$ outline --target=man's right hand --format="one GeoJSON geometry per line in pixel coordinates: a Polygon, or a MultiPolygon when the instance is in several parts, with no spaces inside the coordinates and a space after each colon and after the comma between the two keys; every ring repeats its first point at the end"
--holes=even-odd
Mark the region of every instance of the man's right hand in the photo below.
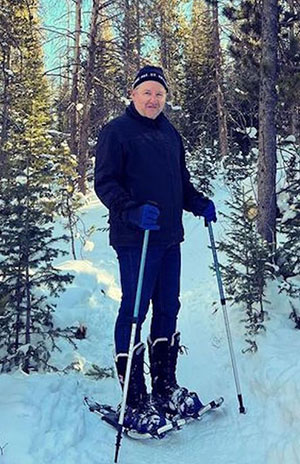
{"type": "Polygon", "coordinates": [[[144,230],[159,230],[160,226],[157,223],[158,217],[160,213],[159,209],[155,206],[150,204],[145,204],[139,207],[131,208],[127,211],[127,218],[130,223],[144,230]]]}

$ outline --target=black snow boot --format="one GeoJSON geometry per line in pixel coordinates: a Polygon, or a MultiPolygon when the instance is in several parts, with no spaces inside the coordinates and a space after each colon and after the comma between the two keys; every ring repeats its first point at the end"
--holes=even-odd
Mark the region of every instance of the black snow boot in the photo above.
{"type": "Polygon", "coordinates": [[[189,392],[187,388],[178,386],[176,375],[176,369],[178,354],[180,347],[180,332],[175,332],[170,343],[167,338],[159,338],[153,341],[148,338],[148,343],[150,363],[150,369],[152,381],[152,397],[154,402],[161,411],[168,417],[178,416],[182,418],[191,417],[196,417],[199,411],[203,405],[195,392],[189,392]]]}
{"type": "MultiPolygon", "coordinates": [[[[124,421],[124,426],[141,434],[147,434],[155,435],[159,434],[159,429],[166,425],[166,421],[164,415],[158,411],[147,392],[145,381],[143,368],[144,366],[144,359],[145,345],[141,342],[134,347],[130,379],[125,412],[124,421]]],[[[119,380],[123,390],[125,380],[126,368],[128,358],[128,354],[121,353],[116,356],[116,364],[119,380]]],[[[121,405],[119,405],[120,410],[121,405]]]]}

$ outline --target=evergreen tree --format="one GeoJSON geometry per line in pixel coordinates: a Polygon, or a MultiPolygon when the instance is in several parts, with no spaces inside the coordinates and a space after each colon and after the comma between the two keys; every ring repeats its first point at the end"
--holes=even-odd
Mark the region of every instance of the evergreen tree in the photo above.
{"type": "Polygon", "coordinates": [[[296,0],[282,1],[279,2],[280,6],[279,15],[279,42],[278,57],[280,65],[279,67],[278,88],[278,105],[279,109],[277,117],[280,132],[283,136],[294,135],[298,143],[300,142],[300,70],[299,66],[300,62],[300,20],[299,5],[296,0]]]}
{"type": "MultiPolygon", "coordinates": [[[[3,147],[7,163],[7,171],[0,184],[0,228],[1,234],[0,249],[1,265],[0,294],[5,296],[3,312],[0,320],[1,342],[1,371],[8,371],[19,365],[28,373],[30,369],[47,368],[51,347],[55,346],[54,337],[65,332],[53,326],[52,315],[55,305],[49,302],[49,297],[56,297],[72,279],[70,275],[61,273],[54,267],[53,262],[62,252],[56,246],[57,241],[66,237],[53,238],[53,222],[56,192],[54,185],[56,149],[51,146],[51,138],[48,132],[51,126],[49,88],[45,77],[38,28],[39,22],[37,14],[38,2],[34,1],[29,6],[18,2],[11,5],[10,12],[14,26],[14,33],[20,45],[18,48],[10,47],[12,80],[9,113],[10,126],[3,147]]],[[[66,328],[65,336],[71,337],[73,332],[66,328]]]]}
{"type": "Polygon", "coordinates": [[[181,113],[184,100],[184,89],[185,85],[184,76],[184,44],[186,40],[187,30],[187,25],[186,16],[184,12],[186,1],[172,0],[170,3],[165,0],[153,0],[148,7],[148,18],[147,22],[149,30],[149,38],[156,46],[151,51],[151,55],[147,57],[149,62],[162,67],[168,81],[169,91],[167,98],[167,104],[164,111],[173,123],[180,129],[182,126],[183,114],[181,113]]]}
{"type": "Polygon", "coordinates": [[[101,17],[100,26],[97,32],[97,46],[95,60],[95,84],[91,112],[91,131],[92,137],[95,141],[100,128],[112,118],[118,116],[124,109],[128,89],[124,90],[125,86],[124,81],[123,68],[123,64],[119,54],[119,48],[116,42],[116,35],[114,32],[114,25],[111,18],[112,12],[108,9],[100,13],[101,17]]]}
{"type": "Polygon", "coordinates": [[[218,136],[218,126],[215,71],[214,46],[212,20],[210,11],[206,3],[201,0],[194,0],[192,7],[191,21],[186,26],[186,33],[184,39],[184,60],[183,113],[181,119],[181,128],[187,148],[187,160],[196,186],[207,194],[212,194],[211,183],[216,174],[219,156],[217,144],[218,136]]]}
{"type": "Polygon", "coordinates": [[[228,77],[228,84],[230,89],[237,89],[238,93],[232,92],[232,102],[231,111],[233,119],[238,121],[242,115],[244,119],[239,125],[241,129],[245,127],[254,127],[258,128],[258,99],[260,51],[261,25],[261,3],[254,0],[242,0],[236,7],[234,1],[229,1],[223,9],[223,13],[232,23],[232,31],[230,35],[229,50],[233,59],[231,72],[228,77]]]}
{"type": "MultiPolygon", "coordinates": [[[[258,130],[259,70],[261,51],[262,19],[262,2],[251,0],[242,0],[238,5],[230,0],[224,8],[222,13],[232,22],[229,47],[233,60],[231,71],[228,75],[228,87],[232,90],[230,94],[231,134],[232,139],[242,147],[243,151],[248,150],[249,142],[245,128],[255,126],[258,130]]],[[[279,0],[278,49],[278,96],[279,102],[277,114],[277,124],[278,132],[284,136],[291,134],[298,138],[299,130],[299,109],[300,105],[299,94],[299,63],[300,35],[298,6],[296,1],[279,0]]]]}
{"type": "Polygon", "coordinates": [[[221,266],[224,272],[224,281],[227,293],[233,305],[241,310],[244,314],[242,321],[244,322],[245,330],[245,339],[249,346],[245,350],[257,351],[257,342],[255,336],[259,333],[261,329],[265,329],[264,323],[266,318],[265,303],[267,302],[265,298],[265,291],[267,282],[273,275],[273,268],[269,263],[269,251],[266,242],[262,240],[257,232],[255,220],[257,213],[257,206],[253,199],[250,191],[245,191],[245,187],[237,184],[234,189],[232,200],[227,203],[230,208],[230,214],[223,214],[228,220],[230,229],[226,232],[226,241],[219,242],[219,250],[225,252],[226,256],[226,264],[221,266]]]}
{"type": "Polygon", "coordinates": [[[192,15],[187,36],[185,40],[185,68],[184,72],[185,76],[184,109],[186,113],[184,134],[193,148],[199,145],[213,148],[218,135],[216,108],[216,91],[215,78],[213,40],[212,29],[212,20],[209,8],[204,1],[194,0],[192,10],[192,15]]]}
{"type": "Polygon", "coordinates": [[[66,237],[53,238],[52,216],[46,213],[44,201],[49,193],[49,188],[42,184],[37,172],[29,164],[25,172],[13,171],[17,175],[15,181],[2,180],[1,205],[0,213],[1,229],[1,273],[0,292],[8,297],[2,322],[0,326],[2,343],[5,348],[0,361],[2,371],[9,371],[15,366],[21,365],[26,372],[31,368],[47,367],[50,355],[51,339],[61,332],[55,330],[53,325],[52,316],[55,306],[48,302],[49,297],[56,297],[63,289],[65,284],[71,282],[72,278],[67,274],[62,274],[54,267],[53,260],[63,253],[57,248],[56,242],[66,237]]]}
{"type": "Polygon", "coordinates": [[[279,289],[280,293],[285,293],[290,299],[292,310],[292,316],[297,325],[300,321],[300,308],[299,304],[300,290],[299,280],[300,268],[300,246],[299,237],[300,215],[300,195],[299,172],[299,148],[292,142],[287,141],[281,148],[281,155],[283,159],[285,170],[286,183],[279,196],[279,206],[282,202],[287,211],[281,211],[281,218],[279,230],[279,239],[278,248],[276,251],[276,257],[277,273],[279,280],[279,289]]]}

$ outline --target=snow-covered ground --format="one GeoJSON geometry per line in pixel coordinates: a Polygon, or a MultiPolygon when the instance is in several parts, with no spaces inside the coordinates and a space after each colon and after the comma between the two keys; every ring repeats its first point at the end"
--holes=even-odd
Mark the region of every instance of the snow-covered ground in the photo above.
{"type": "MultiPolygon", "coordinates": [[[[300,335],[288,318],[289,307],[285,297],[276,293],[276,281],[270,285],[268,296],[272,303],[268,308],[270,319],[267,323],[267,332],[258,337],[259,351],[255,354],[240,354],[245,345],[240,323],[242,315],[238,307],[228,307],[243,396],[247,411],[246,415],[239,414],[222,313],[214,274],[210,269],[212,258],[208,245],[207,231],[199,220],[186,213],[184,217],[186,239],[182,247],[182,305],[178,326],[182,336],[182,343],[189,347],[189,355],[179,357],[178,379],[182,384],[197,391],[204,402],[223,395],[225,400],[223,407],[207,416],[201,422],[191,424],[181,431],[170,434],[164,439],[141,442],[123,438],[119,462],[123,464],[169,464],[173,463],[230,464],[300,464],[300,335]]],[[[88,394],[101,401],[116,404],[120,399],[120,391],[116,379],[92,380],[84,375],[93,363],[105,368],[113,366],[113,327],[120,296],[117,264],[113,250],[108,246],[106,233],[96,231],[82,252],[82,258],[74,262],[71,258],[60,263],[60,267],[75,274],[74,282],[59,299],[55,319],[59,326],[83,324],[87,326],[87,339],[77,341],[77,351],[67,342],[59,342],[63,352],[54,354],[51,362],[62,369],[74,362],[79,371],[66,374],[32,374],[28,376],[21,372],[10,375],[0,375],[0,464],[104,464],[114,462],[115,431],[86,409],[82,400],[88,394]]],[[[83,219],[87,227],[94,225],[105,227],[105,209],[91,194],[83,219]]],[[[221,219],[214,228],[216,240],[225,233],[221,219]]],[[[222,188],[216,198],[218,209],[224,209],[222,188]]],[[[143,330],[143,339],[147,338],[148,320],[143,330]]]]}

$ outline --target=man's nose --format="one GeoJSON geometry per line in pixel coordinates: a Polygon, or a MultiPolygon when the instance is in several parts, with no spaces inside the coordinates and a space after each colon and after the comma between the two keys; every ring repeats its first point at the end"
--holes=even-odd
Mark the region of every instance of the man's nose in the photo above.
{"type": "Polygon", "coordinates": [[[153,103],[155,103],[156,104],[158,100],[156,95],[154,94],[152,94],[150,98],[150,102],[153,103]]]}

